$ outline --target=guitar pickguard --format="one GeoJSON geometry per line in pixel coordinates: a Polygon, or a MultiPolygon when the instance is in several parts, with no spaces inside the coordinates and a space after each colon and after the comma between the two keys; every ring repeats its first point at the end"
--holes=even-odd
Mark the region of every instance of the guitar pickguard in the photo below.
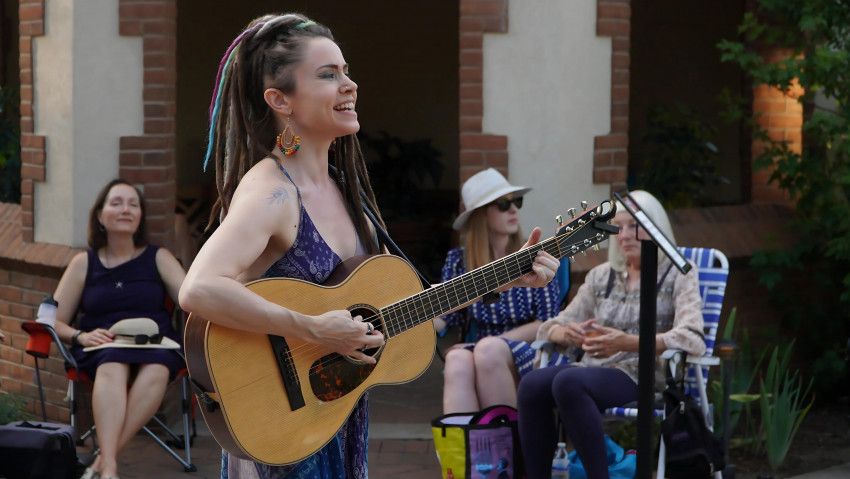
{"type": "Polygon", "coordinates": [[[365,381],[377,365],[355,363],[339,354],[333,353],[320,358],[311,366],[309,374],[310,382],[313,393],[318,399],[326,402],[335,400],[350,392],[365,381]]]}
{"type": "MultiPolygon", "coordinates": [[[[309,373],[311,387],[315,396],[322,401],[331,401],[339,398],[350,392],[365,381],[377,365],[369,365],[343,356],[336,353],[333,353],[320,358],[312,364],[309,373]]],[[[347,308],[354,317],[360,316],[373,325],[376,331],[385,332],[385,327],[376,308],[365,304],[356,304],[347,308]]],[[[371,356],[380,361],[381,347],[362,350],[364,354],[371,356]]]]}

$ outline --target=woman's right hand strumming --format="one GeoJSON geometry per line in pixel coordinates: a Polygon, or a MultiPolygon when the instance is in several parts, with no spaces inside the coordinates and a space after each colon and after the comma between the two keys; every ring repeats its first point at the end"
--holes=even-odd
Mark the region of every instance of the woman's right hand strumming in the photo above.
{"type": "Polygon", "coordinates": [[[310,321],[308,329],[310,336],[307,340],[320,345],[332,351],[369,364],[376,364],[376,359],[363,353],[362,350],[381,347],[384,343],[384,335],[359,316],[352,317],[350,312],[346,310],[335,310],[316,316],[308,316],[310,321]]]}

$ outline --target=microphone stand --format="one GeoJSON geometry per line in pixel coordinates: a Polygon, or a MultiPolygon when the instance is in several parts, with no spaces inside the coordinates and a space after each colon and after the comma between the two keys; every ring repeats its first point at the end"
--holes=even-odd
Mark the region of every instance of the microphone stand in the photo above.
{"type": "Polygon", "coordinates": [[[653,462],[652,443],[652,429],[653,423],[656,356],[656,291],[658,251],[657,245],[652,240],[641,240],[640,296],[639,334],[638,391],[637,446],[637,454],[636,479],[650,479],[652,475],[653,462]]]}

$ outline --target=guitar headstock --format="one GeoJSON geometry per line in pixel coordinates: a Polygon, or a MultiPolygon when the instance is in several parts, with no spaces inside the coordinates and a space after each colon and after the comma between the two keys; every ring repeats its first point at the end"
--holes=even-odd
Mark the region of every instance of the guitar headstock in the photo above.
{"type": "Polygon", "coordinates": [[[581,201],[581,212],[574,208],[569,208],[568,213],[571,218],[568,223],[564,223],[561,215],[556,217],[559,227],[555,238],[562,256],[570,257],[591,247],[598,248],[598,244],[619,232],[619,228],[609,223],[616,213],[616,206],[612,201],[606,200],[598,205],[590,207],[586,201],[581,201]]]}

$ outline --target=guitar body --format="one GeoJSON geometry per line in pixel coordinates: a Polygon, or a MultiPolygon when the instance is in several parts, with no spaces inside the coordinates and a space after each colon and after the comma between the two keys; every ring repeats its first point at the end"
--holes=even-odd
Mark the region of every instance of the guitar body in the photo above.
{"type": "MultiPolygon", "coordinates": [[[[436,341],[432,321],[425,321],[389,338],[384,347],[375,351],[376,365],[360,364],[311,343],[292,338],[279,338],[276,346],[270,336],[227,328],[191,314],[187,322],[185,333],[185,354],[190,375],[219,404],[217,408],[200,408],[212,434],[218,443],[232,454],[266,464],[279,465],[294,463],[316,452],[329,442],[343,425],[364,393],[374,385],[401,383],[413,380],[426,370],[433,356],[436,341]]],[[[318,315],[333,310],[346,309],[366,317],[383,307],[422,291],[422,286],[415,272],[404,260],[389,254],[342,263],[325,286],[294,279],[265,279],[246,284],[250,290],[272,302],[307,315],[318,315]]],[[[379,317],[371,322],[386,335],[383,318],[379,317]]]]}

